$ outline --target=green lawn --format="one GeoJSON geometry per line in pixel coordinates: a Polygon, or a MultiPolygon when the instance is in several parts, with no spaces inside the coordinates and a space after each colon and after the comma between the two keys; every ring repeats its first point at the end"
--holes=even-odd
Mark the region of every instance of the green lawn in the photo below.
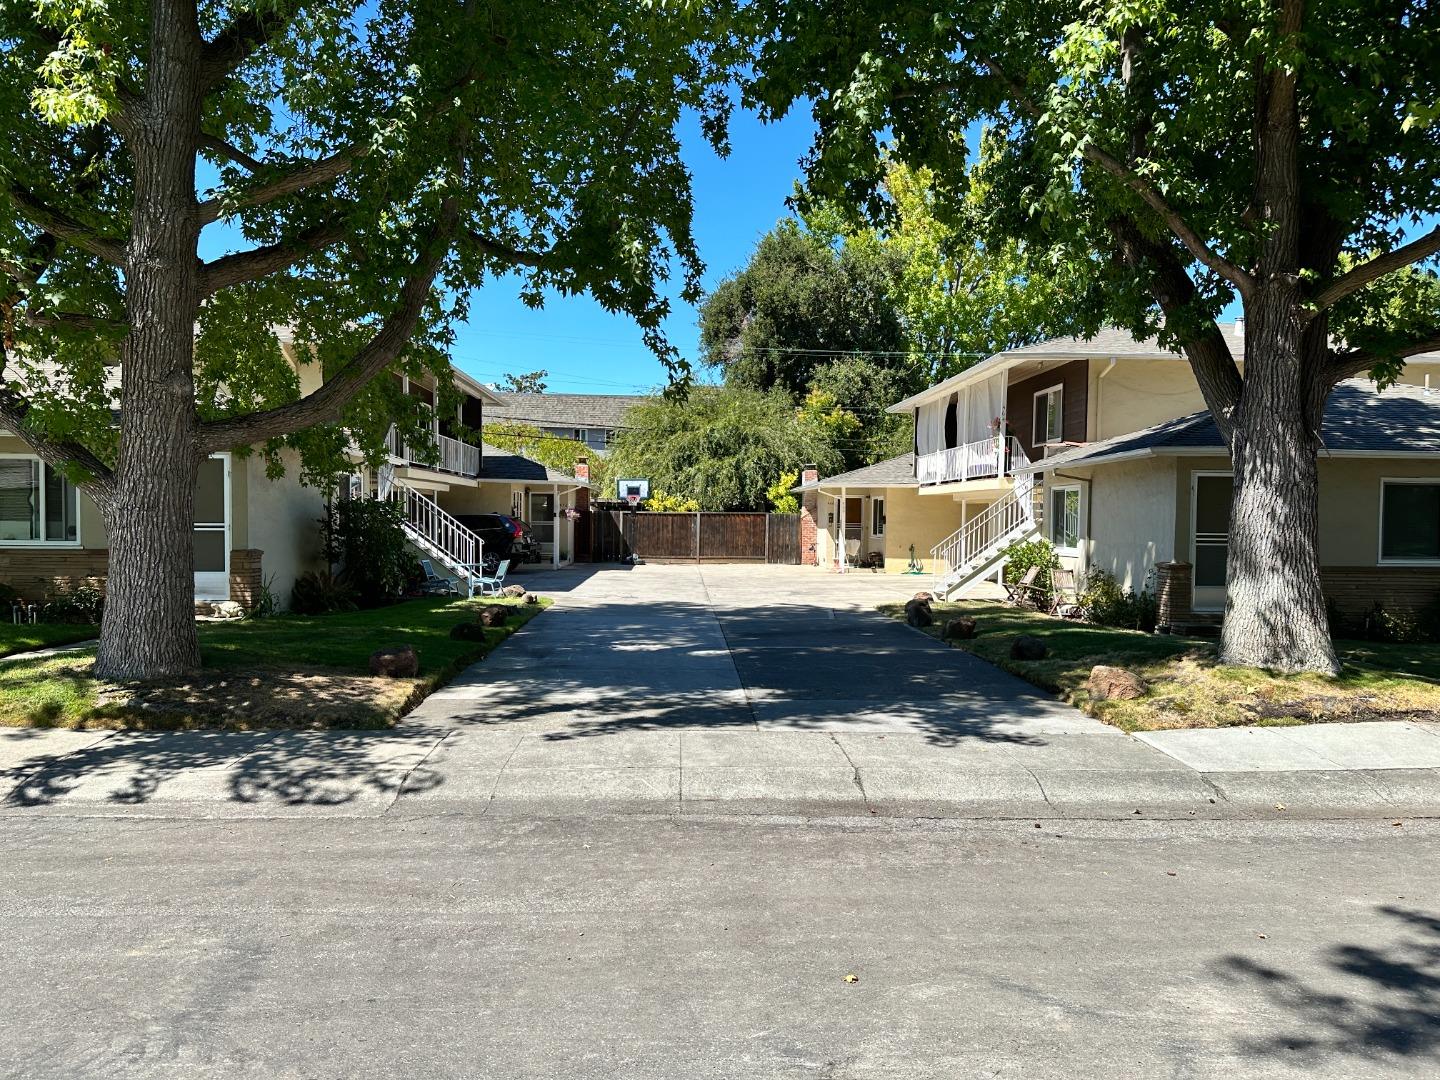
{"type": "MultiPolygon", "coordinates": [[[[1058,619],[988,601],[934,604],[935,624],[926,631],[940,638],[946,621],[963,614],[977,618],[977,637],[950,643],[1040,686],[1105,721],[1130,731],[1183,727],[1213,727],[1252,724],[1273,725],[1394,718],[1440,719],[1440,685],[1414,677],[1414,673],[1440,671],[1440,646],[1336,642],[1346,666],[1339,679],[1308,675],[1287,676],[1217,664],[1215,640],[1146,634],[1058,619]],[[1144,677],[1151,689],[1145,697],[1132,701],[1090,701],[1087,685],[1091,668],[1100,664],[1127,668],[1144,677]],[[1042,638],[1050,652],[1044,661],[1017,661],[1009,658],[1013,638],[1022,633],[1042,638]]],[[[903,619],[903,605],[884,605],[881,610],[903,619]]]]}
{"type": "Polygon", "coordinates": [[[27,726],[182,728],[216,727],[239,728],[286,726],[384,727],[389,725],[459,671],[485,655],[549,605],[549,601],[422,599],[374,610],[314,617],[283,615],[253,621],[201,624],[202,669],[191,679],[160,685],[111,686],[93,677],[93,650],[42,659],[0,664],[0,725],[27,726]],[[419,677],[412,679],[380,679],[368,675],[368,658],[376,648],[412,644],[421,659],[419,677]],[[497,602],[514,610],[504,627],[486,628],[484,640],[453,640],[448,634],[457,623],[473,621],[479,607],[497,602]]]}
{"type": "Polygon", "coordinates": [[[28,624],[0,623],[0,657],[55,646],[93,639],[98,636],[99,628],[93,625],[28,624]]]}

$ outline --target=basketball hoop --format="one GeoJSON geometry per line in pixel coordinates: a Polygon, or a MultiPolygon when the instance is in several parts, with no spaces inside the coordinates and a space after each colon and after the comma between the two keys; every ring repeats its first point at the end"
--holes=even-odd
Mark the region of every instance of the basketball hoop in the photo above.
{"type": "Polygon", "coordinates": [[[627,498],[627,502],[631,508],[636,508],[641,500],[639,494],[630,494],[627,498]]]}

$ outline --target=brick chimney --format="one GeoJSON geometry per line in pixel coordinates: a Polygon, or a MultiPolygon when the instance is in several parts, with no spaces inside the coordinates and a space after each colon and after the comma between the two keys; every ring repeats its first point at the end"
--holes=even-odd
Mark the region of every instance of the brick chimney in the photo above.
{"type": "Polygon", "coordinates": [[[574,468],[573,475],[578,479],[588,482],[590,478],[590,471],[587,457],[581,457],[577,458],[574,468]]]}
{"type": "MultiPolygon", "coordinates": [[[[803,492],[801,499],[800,526],[800,552],[802,565],[818,565],[817,537],[818,491],[803,492]]],[[[813,464],[805,464],[801,470],[801,485],[817,482],[819,478],[818,467],[813,464]]]]}
{"type": "Polygon", "coordinates": [[[591,492],[589,487],[590,475],[590,469],[587,456],[578,457],[574,466],[573,475],[583,484],[576,493],[576,508],[582,510],[589,509],[591,492]]]}

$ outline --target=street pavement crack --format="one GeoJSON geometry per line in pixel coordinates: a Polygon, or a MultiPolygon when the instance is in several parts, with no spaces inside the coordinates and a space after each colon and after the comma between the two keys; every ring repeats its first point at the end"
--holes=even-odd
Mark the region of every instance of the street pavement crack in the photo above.
{"type": "Polygon", "coordinates": [[[839,749],[852,769],[852,781],[859,790],[866,807],[869,808],[870,804],[860,771],[858,767],[851,758],[846,749],[833,732],[829,736],[834,745],[839,749]]]}

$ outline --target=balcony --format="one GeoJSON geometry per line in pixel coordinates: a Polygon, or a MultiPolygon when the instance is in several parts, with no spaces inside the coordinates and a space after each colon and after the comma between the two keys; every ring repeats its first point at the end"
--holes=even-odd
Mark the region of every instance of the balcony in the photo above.
{"type": "Polygon", "coordinates": [[[921,485],[926,485],[989,479],[1010,475],[1014,468],[1029,464],[1029,460],[1018,440],[1013,437],[1003,438],[991,437],[918,457],[916,461],[916,478],[921,485]]]}
{"type": "Polygon", "coordinates": [[[402,440],[396,428],[392,426],[386,436],[386,445],[391,458],[397,462],[450,473],[461,476],[474,477],[480,475],[481,453],[479,447],[439,434],[434,435],[438,451],[438,462],[428,458],[417,448],[411,446],[402,440]]]}

